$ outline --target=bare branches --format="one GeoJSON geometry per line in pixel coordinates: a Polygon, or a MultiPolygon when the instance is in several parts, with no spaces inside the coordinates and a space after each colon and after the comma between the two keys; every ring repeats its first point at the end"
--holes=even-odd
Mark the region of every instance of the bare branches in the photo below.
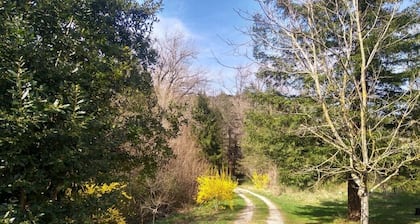
{"type": "MultiPolygon", "coordinates": [[[[383,56],[384,52],[402,39],[396,33],[411,26],[403,24],[395,25],[398,14],[398,4],[381,1],[363,7],[358,0],[346,1],[342,0],[320,1],[290,1],[286,0],[274,1],[266,1],[260,0],[261,12],[256,18],[253,39],[257,44],[257,55],[266,56],[261,61],[268,67],[272,67],[281,73],[291,76],[300,77],[313,89],[306,92],[318,101],[322,108],[324,125],[314,126],[302,126],[303,128],[333,147],[339,152],[314,169],[324,172],[333,167],[332,162],[356,176],[359,184],[365,186],[367,175],[375,173],[386,177],[374,186],[374,189],[398,174],[398,170],[411,162],[419,159],[420,150],[417,137],[407,136],[414,124],[419,124],[418,118],[413,118],[412,113],[419,108],[419,91],[406,86],[398,93],[382,98],[380,92],[388,91],[383,79],[387,69],[381,63],[384,57],[388,57],[392,54],[398,55],[398,52],[383,56]]],[[[340,172],[335,169],[329,170],[333,173],[340,172]]]]}
{"type": "Polygon", "coordinates": [[[187,95],[195,92],[207,82],[204,76],[205,72],[201,69],[193,67],[193,62],[197,55],[197,52],[192,48],[190,44],[181,33],[175,33],[169,34],[167,33],[163,39],[157,40],[156,44],[156,48],[159,54],[158,63],[156,64],[152,74],[156,91],[160,105],[167,108],[171,101],[176,101],[187,95]]]}

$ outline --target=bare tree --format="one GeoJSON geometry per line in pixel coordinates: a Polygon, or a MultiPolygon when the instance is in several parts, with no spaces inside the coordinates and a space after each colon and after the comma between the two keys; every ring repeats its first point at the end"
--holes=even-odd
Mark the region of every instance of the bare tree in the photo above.
{"type": "Polygon", "coordinates": [[[369,220],[369,193],[388,181],[393,177],[398,175],[400,169],[420,159],[420,138],[418,134],[419,115],[414,116],[413,111],[418,110],[420,92],[414,85],[419,78],[419,61],[402,60],[406,52],[397,52],[394,48],[404,41],[418,34],[418,10],[410,11],[409,19],[399,19],[405,16],[396,1],[383,1],[333,0],[318,1],[314,0],[259,0],[262,12],[254,16],[255,25],[251,35],[256,43],[256,57],[267,66],[275,68],[277,77],[284,80],[293,77],[298,77],[307,89],[307,95],[314,97],[322,108],[323,118],[318,125],[303,125],[301,129],[318,137],[336,149],[323,163],[313,168],[324,176],[341,174],[345,173],[350,174],[356,185],[361,202],[361,223],[367,224],[369,220]],[[385,83],[385,70],[389,71],[386,76],[396,76],[399,70],[407,71],[403,85],[392,85],[385,83]],[[407,62],[404,69],[397,63],[398,59],[407,62]],[[393,89],[394,94],[389,94],[389,88],[393,89]],[[395,53],[389,53],[393,48],[395,53]]]}
{"type": "MultiPolygon", "coordinates": [[[[155,218],[172,210],[184,206],[189,203],[191,203],[197,187],[196,178],[207,170],[209,166],[202,154],[194,136],[192,136],[191,126],[185,125],[185,122],[179,122],[177,128],[179,128],[176,136],[169,140],[169,145],[174,156],[160,166],[154,177],[150,177],[143,181],[139,187],[143,192],[140,194],[142,199],[133,203],[137,203],[143,217],[152,216],[154,224],[155,218]]],[[[154,88],[158,101],[159,106],[165,110],[168,110],[170,119],[174,118],[179,120],[184,119],[191,119],[190,112],[191,108],[185,107],[179,107],[171,108],[172,104],[178,105],[192,99],[190,95],[194,95],[201,90],[203,85],[207,82],[204,71],[194,66],[194,62],[198,53],[192,46],[191,41],[187,40],[182,33],[176,31],[173,33],[167,33],[162,37],[157,39],[154,46],[158,54],[158,59],[152,70],[152,76],[154,84],[154,88]]],[[[164,125],[170,125],[169,120],[164,120],[164,125]]]]}
{"type": "Polygon", "coordinates": [[[204,75],[206,72],[193,66],[193,63],[198,53],[191,46],[191,42],[186,39],[182,33],[178,32],[173,33],[166,33],[164,37],[157,40],[156,44],[156,48],[159,56],[152,75],[156,93],[158,97],[159,104],[164,107],[166,107],[173,101],[177,101],[185,96],[195,92],[207,81],[204,75]]]}

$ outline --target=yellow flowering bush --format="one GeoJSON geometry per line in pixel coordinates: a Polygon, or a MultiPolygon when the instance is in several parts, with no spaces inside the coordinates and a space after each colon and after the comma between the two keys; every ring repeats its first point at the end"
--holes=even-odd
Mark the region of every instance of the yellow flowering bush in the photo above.
{"type": "MultiPolygon", "coordinates": [[[[86,182],[75,194],[85,199],[92,198],[96,200],[115,200],[118,196],[122,196],[127,199],[133,199],[130,195],[123,190],[126,186],[126,184],[115,182],[101,184],[97,184],[93,182],[86,182]]],[[[97,209],[98,213],[92,216],[94,223],[106,223],[125,224],[126,222],[125,218],[119,209],[115,208],[114,203],[107,205],[112,206],[105,210],[97,209]]],[[[73,201],[74,199],[72,196],[72,189],[68,187],[65,191],[66,196],[73,201]]]]}
{"type": "Polygon", "coordinates": [[[257,189],[261,189],[266,188],[269,182],[269,178],[268,174],[259,174],[256,172],[254,172],[251,177],[251,180],[254,185],[255,188],[257,189]]]}
{"type": "Polygon", "coordinates": [[[197,203],[201,204],[212,201],[219,203],[224,201],[228,201],[232,205],[232,201],[234,194],[234,189],[238,186],[237,182],[232,180],[230,175],[225,169],[219,172],[215,169],[211,170],[209,175],[199,176],[197,179],[198,185],[199,183],[197,197],[196,199],[197,203]]]}
{"type": "Polygon", "coordinates": [[[126,222],[125,218],[117,208],[113,207],[109,208],[108,208],[106,213],[99,218],[98,223],[109,223],[122,224],[126,224],[126,222]]]}
{"type": "Polygon", "coordinates": [[[80,195],[89,196],[94,195],[92,196],[100,197],[105,194],[108,194],[114,191],[121,191],[122,195],[126,197],[128,196],[122,189],[126,187],[126,185],[118,182],[113,182],[109,184],[105,183],[101,185],[100,185],[90,182],[91,183],[86,183],[79,192],[80,195]]]}

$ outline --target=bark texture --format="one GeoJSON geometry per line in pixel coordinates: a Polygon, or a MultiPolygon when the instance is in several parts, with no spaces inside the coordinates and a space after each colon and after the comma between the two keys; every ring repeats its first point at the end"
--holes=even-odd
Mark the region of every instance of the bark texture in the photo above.
{"type": "Polygon", "coordinates": [[[360,198],[358,194],[358,187],[354,180],[352,179],[350,175],[349,174],[348,183],[348,219],[351,221],[356,221],[360,220],[361,214],[361,202],[360,198]]]}

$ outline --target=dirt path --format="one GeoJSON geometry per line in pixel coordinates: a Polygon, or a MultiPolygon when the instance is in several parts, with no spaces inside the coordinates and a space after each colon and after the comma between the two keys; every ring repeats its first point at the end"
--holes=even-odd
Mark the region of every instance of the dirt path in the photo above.
{"type": "Polygon", "coordinates": [[[241,224],[250,223],[251,220],[253,215],[255,206],[253,204],[251,200],[243,194],[241,193],[241,189],[238,189],[234,191],[242,198],[243,198],[246,203],[246,208],[240,213],[239,218],[233,223],[236,224],[241,224]]]}
{"type": "Polygon", "coordinates": [[[236,192],[237,192],[240,197],[244,198],[245,202],[246,200],[247,207],[241,214],[239,218],[235,223],[236,224],[242,224],[249,223],[252,218],[254,207],[252,203],[247,197],[240,192],[243,192],[248,193],[254,196],[259,198],[261,200],[268,206],[269,210],[269,216],[267,219],[267,224],[284,224],[283,220],[279,211],[275,205],[267,198],[261,195],[260,195],[248,190],[240,188],[237,188],[236,192]]]}

